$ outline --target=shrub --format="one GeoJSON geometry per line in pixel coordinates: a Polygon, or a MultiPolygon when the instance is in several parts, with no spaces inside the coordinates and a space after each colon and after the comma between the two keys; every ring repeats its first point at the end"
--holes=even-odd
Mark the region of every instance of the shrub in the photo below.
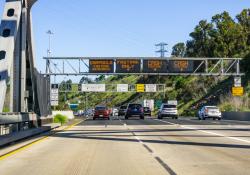
{"type": "Polygon", "coordinates": [[[58,114],[54,116],[54,123],[61,123],[61,125],[67,122],[67,117],[63,115],[59,114],[58,114]]]}
{"type": "Polygon", "coordinates": [[[229,112],[234,111],[234,106],[232,104],[228,103],[227,103],[223,105],[221,105],[220,109],[223,111],[229,112]]]}

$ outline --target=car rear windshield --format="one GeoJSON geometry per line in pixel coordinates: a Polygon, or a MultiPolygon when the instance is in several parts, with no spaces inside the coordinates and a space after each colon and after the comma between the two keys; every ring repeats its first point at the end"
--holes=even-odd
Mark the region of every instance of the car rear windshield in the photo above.
{"type": "Polygon", "coordinates": [[[208,110],[219,110],[219,108],[217,107],[207,107],[208,110]]]}
{"type": "Polygon", "coordinates": [[[126,109],[128,107],[126,106],[121,106],[120,109],[126,109]]]}
{"type": "Polygon", "coordinates": [[[106,107],[96,107],[95,110],[106,110],[106,107]]]}
{"type": "Polygon", "coordinates": [[[136,109],[134,108],[138,109],[142,107],[142,105],[140,104],[129,104],[128,108],[129,108],[136,109]]]}
{"type": "Polygon", "coordinates": [[[147,107],[145,107],[143,108],[149,110],[151,108],[147,107]]]}
{"type": "Polygon", "coordinates": [[[163,108],[176,108],[176,105],[164,105],[163,108]]]}

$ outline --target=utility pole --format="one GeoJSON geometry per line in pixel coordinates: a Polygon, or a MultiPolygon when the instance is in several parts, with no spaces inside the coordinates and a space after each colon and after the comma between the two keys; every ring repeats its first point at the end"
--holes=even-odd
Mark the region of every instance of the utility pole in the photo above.
{"type": "Polygon", "coordinates": [[[165,48],[168,44],[163,42],[160,43],[155,45],[156,47],[160,47],[160,49],[156,51],[156,53],[160,53],[160,57],[163,58],[165,57],[165,53],[168,52],[165,48]]]}

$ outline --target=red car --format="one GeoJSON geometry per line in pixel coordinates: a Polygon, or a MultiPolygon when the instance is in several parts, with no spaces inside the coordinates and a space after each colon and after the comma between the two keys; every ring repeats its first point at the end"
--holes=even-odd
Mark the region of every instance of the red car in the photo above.
{"type": "Polygon", "coordinates": [[[94,111],[93,121],[94,120],[98,118],[106,119],[110,120],[110,112],[108,108],[104,106],[97,106],[94,111]]]}

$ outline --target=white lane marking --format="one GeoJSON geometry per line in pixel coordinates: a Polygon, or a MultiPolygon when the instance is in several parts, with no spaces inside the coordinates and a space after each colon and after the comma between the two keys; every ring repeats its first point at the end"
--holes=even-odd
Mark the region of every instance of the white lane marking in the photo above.
{"type": "Polygon", "coordinates": [[[174,123],[162,120],[158,119],[154,119],[154,120],[163,122],[164,123],[170,124],[173,125],[180,125],[175,123],[174,123]]]}
{"type": "Polygon", "coordinates": [[[181,125],[165,121],[157,119],[154,120],[162,121],[161,122],[170,124],[174,125],[178,125],[183,128],[187,129],[194,130],[205,133],[213,135],[215,135],[219,136],[233,140],[239,141],[247,143],[250,143],[250,142],[249,140],[241,139],[236,137],[232,137],[217,133],[208,131],[206,131],[199,129],[191,127],[181,125]]]}
{"type": "Polygon", "coordinates": [[[176,173],[168,166],[169,165],[165,163],[160,157],[161,156],[154,152],[154,149],[151,148],[140,139],[134,132],[130,130],[129,126],[125,123],[124,122],[124,127],[130,132],[131,132],[135,139],[149,151],[152,157],[154,157],[167,172],[171,175],[176,175],[176,173]]]}
{"type": "Polygon", "coordinates": [[[230,139],[244,142],[249,143],[250,143],[250,141],[242,139],[236,137],[232,137],[217,133],[208,131],[206,131],[194,128],[185,126],[180,126],[187,129],[189,129],[196,130],[201,132],[213,135],[215,135],[230,139]]]}
{"type": "Polygon", "coordinates": [[[140,139],[139,137],[135,136],[133,136],[137,139],[138,143],[139,141],[142,145],[143,143],[140,139]]]}

